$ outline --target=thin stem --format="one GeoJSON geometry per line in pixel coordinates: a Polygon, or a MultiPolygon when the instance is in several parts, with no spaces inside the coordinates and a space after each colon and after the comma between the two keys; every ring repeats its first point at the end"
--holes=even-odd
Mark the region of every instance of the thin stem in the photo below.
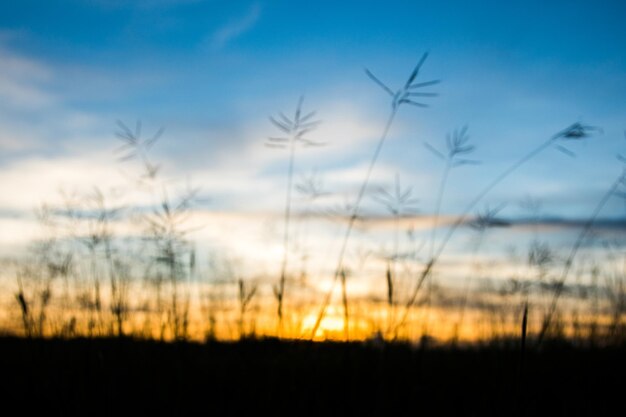
{"type": "Polygon", "coordinates": [[[433,222],[433,225],[431,233],[431,238],[430,253],[429,257],[432,257],[434,253],[434,249],[436,241],[436,233],[438,225],[442,202],[443,196],[450,170],[451,166],[450,159],[448,159],[441,179],[438,191],[436,205],[433,222]]]}
{"type": "Polygon", "coordinates": [[[552,137],[521,158],[497,176],[478,194],[474,198],[466,207],[461,214],[450,228],[436,251],[424,268],[417,282],[417,284],[409,300],[405,306],[403,316],[397,327],[404,326],[411,308],[415,303],[418,294],[424,282],[430,275],[434,266],[439,259],[449,241],[455,232],[465,221],[469,214],[484,197],[494,188],[516,170],[531,159],[549,147],[556,138],[552,137]]]}
{"type": "Polygon", "coordinates": [[[467,205],[465,209],[450,229],[438,249],[435,255],[435,259],[438,259],[450,239],[458,227],[462,225],[467,218],[469,214],[486,195],[501,182],[521,166],[546,149],[553,143],[553,138],[551,138],[527,154],[499,175],[490,183],[467,205]]]}
{"type": "Polygon", "coordinates": [[[392,277],[395,279],[397,271],[397,262],[399,255],[399,229],[400,215],[398,212],[394,217],[394,246],[392,258],[392,277]]]}
{"type": "Polygon", "coordinates": [[[344,314],[344,326],[345,340],[349,342],[349,317],[348,298],[347,291],[346,274],[345,270],[341,270],[342,299],[344,314]]]}
{"type": "Polygon", "coordinates": [[[353,208],[342,243],[330,290],[329,290],[324,299],[317,318],[311,333],[311,339],[314,338],[325,315],[328,306],[331,300],[338,278],[343,267],[343,262],[349,239],[356,220],[358,216],[358,211],[362,200],[365,194],[370,178],[372,172],[394,120],[397,111],[397,107],[393,107],[390,113],[386,124],[375,150],[369,165],[364,179],[354,204],[353,208]]]}
{"type": "MultiPolygon", "coordinates": [[[[429,257],[432,258],[434,253],[434,249],[436,241],[436,232],[438,225],[441,208],[444,192],[451,167],[451,159],[448,157],[444,171],[442,175],[437,195],[436,205],[431,236],[430,252],[429,257]]],[[[426,334],[427,328],[428,323],[427,322],[429,315],[427,310],[425,315],[424,330],[424,334],[426,334]]],[[[430,308],[431,299],[430,294],[427,298],[427,304],[426,309],[430,308]]]]}
{"type": "Polygon", "coordinates": [[[18,273],[17,278],[18,288],[17,299],[21,309],[23,325],[24,327],[24,331],[27,337],[31,337],[31,333],[30,316],[28,303],[25,295],[21,278],[18,273]]]}
{"type": "Polygon", "coordinates": [[[284,254],[282,263],[279,287],[277,291],[278,306],[277,308],[279,334],[282,328],[283,310],[283,302],[285,290],[286,274],[288,261],[289,243],[289,228],[290,224],[291,202],[292,187],[295,155],[295,139],[292,139],[290,149],[290,154],[288,172],[288,179],[286,196],[284,218],[284,239],[283,243],[284,247],[284,254]]]}
{"type": "Polygon", "coordinates": [[[619,177],[615,181],[598,203],[593,212],[581,230],[572,248],[568,257],[565,262],[563,270],[560,279],[557,281],[554,294],[537,340],[537,346],[541,345],[551,324],[553,317],[556,312],[557,305],[564,289],[564,285],[573,264],[573,262],[587,235],[601,211],[622,182],[626,177],[626,168],[619,177]]]}
{"type": "Polygon", "coordinates": [[[395,299],[394,292],[397,275],[397,262],[399,254],[399,226],[400,216],[399,211],[395,214],[394,223],[394,247],[391,262],[391,267],[387,277],[388,301],[388,305],[389,309],[388,314],[388,320],[387,331],[389,332],[393,330],[393,324],[395,317],[395,299]]]}
{"type": "Polygon", "coordinates": [[[90,306],[91,320],[93,321],[89,324],[90,328],[90,338],[92,335],[92,327],[96,327],[96,323],[100,318],[99,310],[100,312],[100,296],[99,285],[100,287],[99,277],[96,264],[96,258],[95,247],[90,247],[90,271],[93,278],[94,292],[94,296],[93,305],[90,306]]]}
{"type": "Polygon", "coordinates": [[[523,305],[523,313],[521,327],[520,354],[518,374],[518,401],[521,401],[522,395],[522,391],[524,387],[524,380],[527,338],[527,331],[528,317],[529,305],[527,301],[523,305]]]}
{"type": "Polygon", "coordinates": [[[115,267],[113,259],[110,239],[107,236],[104,240],[105,255],[108,265],[109,274],[111,290],[111,298],[110,302],[111,306],[110,308],[114,316],[114,318],[117,322],[117,336],[123,336],[123,315],[122,296],[121,294],[122,290],[118,284],[121,284],[121,280],[117,280],[115,267]]]}

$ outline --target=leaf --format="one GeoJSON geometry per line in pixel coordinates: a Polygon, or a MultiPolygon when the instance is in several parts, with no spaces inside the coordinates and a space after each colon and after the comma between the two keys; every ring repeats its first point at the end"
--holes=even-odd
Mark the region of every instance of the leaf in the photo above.
{"type": "Polygon", "coordinates": [[[291,130],[286,126],[272,117],[269,117],[270,122],[276,126],[279,129],[285,133],[289,134],[290,132],[291,134],[291,130]]]}
{"type": "Polygon", "coordinates": [[[390,96],[394,96],[394,94],[392,90],[376,77],[367,69],[365,69],[366,74],[377,84],[387,92],[390,96]]]}
{"type": "Polygon", "coordinates": [[[163,201],[161,204],[164,212],[168,215],[170,214],[170,209],[169,205],[167,201],[163,201]]]}
{"type": "Polygon", "coordinates": [[[135,134],[133,135],[137,138],[140,138],[141,134],[142,126],[142,124],[140,120],[137,120],[135,130],[135,134]]]}
{"type": "Polygon", "coordinates": [[[439,151],[427,142],[424,142],[424,146],[436,156],[443,160],[445,160],[446,159],[444,155],[439,151]]]}
{"type": "Polygon", "coordinates": [[[473,152],[473,151],[475,148],[475,146],[471,145],[467,145],[469,146],[457,146],[455,149],[455,153],[458,154],[465,154],[473,152]]]}
{"type": "Polygon", "coordinates": [[[132,132],[124,123],[119,120],[116,121],[116,122],[119,128],[123,130],[125,135],[132,137],[134,136],[132,132]]]}
{"type": "Polygon", "coordinates": [[[135,152],[131,152],[126,155],[119,158],[118,157],[118,161],[123,162],[131,160],[137,157],[137,153],[135,152]]]}
{"type": "Polygon", "coordinates": [[[300,122],[301,124],[304,123],[316,115],[316,111],[312,111],[300,119],[300,122]]]}
{"type": "Polygon", "coordinates": [[[160,169],[160,165],[152,165],[148,163],[146,164],[147,176],[150,178],[155,178],[155,177],[160,169]]]}
{"type": "Polygon", "coordinates": [[[312,127],[304,129],[298,131],[295,136],[298,139],[302,139],[303,136],[312,131],[315,130],[315,127],[312,127]]]}
{"type": "Polygon", "coordinates": [[[118,138],[130,145],[136,146],[137,142],[135,138],[131,136],[128,136],[124,133],[119,133],[119,132],[115,134],[118,138]]]}
{"type": "Polygon", "coordinates": [[[465,165],[479,165],[480,163],[480,161],[464,159],[462,159],[454,162],[453,166],[456,167],[457,167],[465,165]]]}
{"type": "Polygon", "coordinates": [[[427,104],[415,102],[411,100],[405,99],[403,99],[398,102],[402,104],[407,104],[422,108],[425,108],[430,107],[427,104]]]}
{"type": "Polygon", "coordinates": [[[161,137],[165,130],[162,126],[155,134],[152,138],[149,139],[144,142],[144,145],[146,149],[150,149],[159,138],[161,137]]]}
{"type": "Polygon", "coordinates": [[[467,137],[468,126],[466,125],[464,125],[461,129],[459,133],[459,137],[460,136],[466,139],[463,140],[465,141],[469,139],[468,135],[467,137]]]}
{"type": "Polygon", "coordinates": [[[327,145],[327,143],[323,142],[316,142],[309,140],[301,138],[299,139],[302,143],[303,141],[304,146],[309,147],[322,147],[327,145]]]}
{"type": "Polygon", "coordinates": [[[587,137],[591,136],[591,132],[596,131],[601,131],[601,129],[597,127],[586,125],[576,122],[554,135],[551,139],[556,139],[561,138],[566,140],[570,140],[583,139],[587,137]]]}
{"type": "Polygon", "coordinates": [[[408,89],[411,84],[415,79],[421,67],[426,59],[428,55],[428,52],[425,52],[422,57],[418,63],[409,77],[406,83],[404,89],[408,89]]]}
{"type": "Polygon", "coordinates": [[[257,289],[257,288],[255,285],[250,291],[248,294],[245,299],[245,304],[247,305],[252,299],[256,293],[257,289]]]}
{"type": "Polygon", "coordinates": [[[279,115],[282,120],[283,121],[285,125],[290,127],[293,126],[293,121],[292,121],[283,114],[285,113],[280,112],[279,115]]]}
{"type": "Polygon", "coordinates": [[[410,197],[412,191],[412,187],[408,187],[401,195],[401,200],[404,202],[408,202],[407,198],[410,197]]]}
{"type": "Polygon", "coordinates": [[[557,144],[556,149],[565,154],[571,157],[576,157],[576,154],[568,149],[560,145],[558,145],[557,144]]]}
{"type": "MultiPolygon", "coordinates": [[[[385,188],[381,187],[379,187],[377,191],[378,193],[382,195],[382,197],[378,197],[379,199],[381,198],[385,200],[386,201],[393,199],[393,197],[385,188]]],[[[373,197],[376,198],[376,196],[373,197]]]]}
{"type": "Polygon", "coordinates": [[[310,129],[315,128],[322,122],[320,121],[313,121],[311,122],[298,124],[300,125],[298,127],[301,129],[310,129]]]}
{"type": "Polygon", "coordinates": [[[420,83],[413,84],[408,87],[408,89],[415,89],[427,86],[429,86],[437,84],[441,82],[441,80],[431,80],[433,81],[429,81],[420,83]]]}
{"type": "Polygon", "coordinates": [[[448,150],[450,154],[453,154],[454,150],[454,141],[453,136],[449,133],[447,133],[446,136],[446,145],[448,150]]]}
{"type": "Polygon", "coordinates": [[[300,119],[302,105],[304,100],[304,96],[300,96],[296,110],[295,115],[295,121],[299,121],[300,119]]]}

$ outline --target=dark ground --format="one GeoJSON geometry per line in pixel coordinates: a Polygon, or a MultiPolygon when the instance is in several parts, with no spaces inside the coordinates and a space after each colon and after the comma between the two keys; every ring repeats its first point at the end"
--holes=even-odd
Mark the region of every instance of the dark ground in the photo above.
{"type": "Polygon", "coordinates": [[[162,343],[124,339],[36,340],[0,337],[1,397],[5,406],[20,410],[15,414],[74,415],[235,415],[360,415],[395,416],[399,415],[510,416],[523,415],[578,416],[623,415],[625,407],[626,348],[574,348],[563,344],[546,347],[541,351],[529,351],[526,356],[524,374],[520,376],[520,351],[515,347],[438,348],[420,349],[400,344],[377,347],[355,344],[284,342],[272,340],[231,343],[162,343]]]}

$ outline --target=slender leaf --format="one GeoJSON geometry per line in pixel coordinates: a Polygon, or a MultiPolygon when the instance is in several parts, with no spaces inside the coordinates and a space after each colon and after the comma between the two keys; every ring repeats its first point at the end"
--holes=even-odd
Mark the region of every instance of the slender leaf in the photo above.
{"type": "Polygon", "coordinates": [[[394,94],[392,90],[376,77],[367,69],[365,69],[366,74],[377,84],[387,92],[390,96],[394,96],[394,94]]]}
{"type": "Polygon", "coordinates": [[[428,52],[425,52],[422,57],[418,63],[409,77],[406,83],[404,88],[407,89],[415,79],[418,74],[421,67],[426,59],[428,55],[428,52]]]}

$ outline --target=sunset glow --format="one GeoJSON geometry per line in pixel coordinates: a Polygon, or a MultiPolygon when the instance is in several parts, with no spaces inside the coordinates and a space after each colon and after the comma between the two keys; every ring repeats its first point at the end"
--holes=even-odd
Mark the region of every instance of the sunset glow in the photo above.
{"type": "Polygon", "coordinates": [[[624,323],[624,186],[626,62],[622,4],[593,9],[578,1],[566,8],[534,2],[513,8],[493,1],[488,8],[453,1],[454,7],[406,2],[370,5],[355,12],[347,4],[238,1],[218,5],[201,0],[124,2],[102,0],[37,2],[10,1],[0,17],[0,252],[0,326],[8,333],[48,336],[131,335],[168,339],[279,337],[288,339],[477,341],[513,337],[524,319],[530,334],[613,335],[624,323]]]}

